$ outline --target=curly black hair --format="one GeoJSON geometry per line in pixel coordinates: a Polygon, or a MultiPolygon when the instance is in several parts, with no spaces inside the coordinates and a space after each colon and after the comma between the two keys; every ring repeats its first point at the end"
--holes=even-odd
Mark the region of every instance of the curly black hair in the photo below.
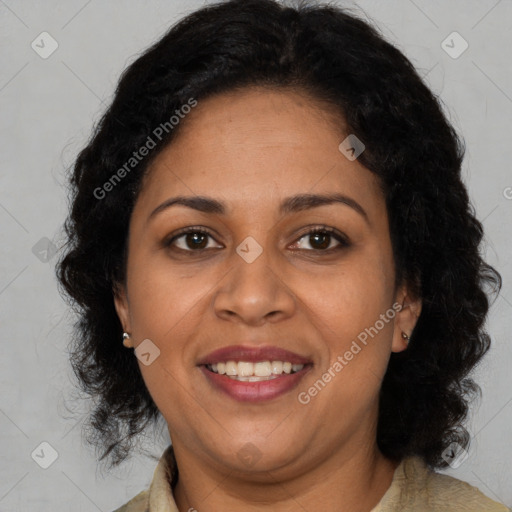
{"type": "Polygon", "coordinates": [[[151,162],[176,135],[186,119],[171,128],[169,118],[185,104],[251,85],[302,91],[340,114],[340,131],[355,134],[367,147],[357,160],[379,178],[386,200],[397,283],[407,282],[413,294],[422,298],[422,309],[407,350],[392,355],[381,387],[377,442],[384,455],[395,460],[416,454],[434,469],[447,466],[441,453],[453,440],[467,448],[470,436],[463,425],[470,401],[480,389],[469,374],[490,347],[490,338],[483,328],[489,307],[487,284],[499,293],[502,283],[500,274],[483,260],[478,250],[484,234],[460,175],[465,146],[442,111],[442,101],[429,90],[410,61],[373,26],[348,8],[300,1],[288,6],[272,0],[232,0],[204,6],[181,20],[123,71],[111,104],[97,124],[87,145],[79,154],[70,172],[70,213],[64,224],[66,243],[56,271],[63,294],[78,314],[72,341],[71,363],[81,389],[97,401],[87,424],[88,442],[103,450],[100,460],[107,458],[112,468],[127,458],[139,433],[159,419],[159,412],[146,387],[133,354],[120,343],[123,330],[114,307],[113,295],[125,278],[128,227],[133,207],[151,162]],[[157,139],[155,148],[116,183],[111,179],[150,138],[157,139]],[[101,192],[109,182],[109,194],[101,192]],[[160,126],[160,137],[152,136],[160,126]]]}

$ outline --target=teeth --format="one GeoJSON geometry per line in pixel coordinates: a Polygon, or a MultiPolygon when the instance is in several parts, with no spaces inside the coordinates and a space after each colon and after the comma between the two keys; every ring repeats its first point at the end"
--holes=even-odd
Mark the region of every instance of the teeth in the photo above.
{"type": "Polygon", "coordinates": [[[249,362],[238,362],[237,369],[237,375],[241,377],[248,377],[254,375],[254,367],[253,363],[249,362]]]}
{"type": "Polygon", "coordinates": [[[283,363],[280,361],[272,361],[271,366],[272,373],[275,374],[279,375],[280,374],[283,372],[283,363]]]}
{"type": "Polygon", "coordinates": [[[253,371],[255,376],[262,377],[266,377],[271,375],[272,373],[271,363],[269,361],[266,361],[262,362],[258,362],[254,364],[253,365],[253,371]]]}
{"type": "Polygon", "coordinates": [[[275,361],[261,361],[256,363],[243,361],[235,361],[231,360],[229,361],[216,363],[206,366],[211,371],[223,375],[234,377],[240,380],[253,382],[261,380],[268,380],[284,373],[286,374],[295,373],[303,369],[304,364],[292,364],[291,362],[275,361]]]}
{"type": "Polygon", "coordinates": [[[238,370],[238,366],[236,362],[232,361],[228,361],[225,363],[225,367],[226,375],[230,376],[234,376],[237,375],[238,370]]]}

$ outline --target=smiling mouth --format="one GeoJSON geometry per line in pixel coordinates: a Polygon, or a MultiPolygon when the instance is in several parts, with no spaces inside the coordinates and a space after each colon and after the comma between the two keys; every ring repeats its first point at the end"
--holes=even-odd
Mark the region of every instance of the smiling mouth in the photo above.
{"type": "Polygon", "coordinates": [[[258,382],[270,380],[278,378],[282,376],[291,375],[301,371],[306,366],[311,366],[308,364],[293,364],[287,361],[262,361],[254,362],[227,360],[229,361],[203,365],[206,369],[213,373],[226,376],[234,380],[245,382],[258,382]]]}

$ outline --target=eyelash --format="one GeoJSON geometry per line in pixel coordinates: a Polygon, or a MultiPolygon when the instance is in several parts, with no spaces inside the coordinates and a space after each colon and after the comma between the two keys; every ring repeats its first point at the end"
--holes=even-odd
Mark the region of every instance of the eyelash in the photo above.
{"type": "MultiPolygon", "coordinates": [[[[350,246],[347,237],[335,229],[327,226],[321,225],[323,226],[317,226],[301,234],[294,244],[303,238],[309,235],[313,235],[319,233],[324,233],[330,235],[341,244],[340,245],[326,249],[298,249],[310,252],[316,252],[326,254],[330,254],[346,248],[350,246]]],[[[171,248],[175,241],[185,235],[190,234],[200,233],[214,238],[213,234],[208,230],[200,226],[184,228],[173,234],[163,245],[166,247],[171,248]]],[[[204,248],[195,250],[189,249],[175,248],[179,251],[191,253],[200,253],[209,249],[204,248]]]]}

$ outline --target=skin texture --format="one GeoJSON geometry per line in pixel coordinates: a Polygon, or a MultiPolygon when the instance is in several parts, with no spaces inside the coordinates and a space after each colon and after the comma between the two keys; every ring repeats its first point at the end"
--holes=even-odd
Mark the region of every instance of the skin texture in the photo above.
{"type": "Polygon", "coordinates": [[[118,314],[135,347],[147,337],[160,349],[160,355],[149,367],[138,362],[146,385],[168,425],[181,475],[174,494],[180,511],[251,510],[371,511],[388,488],[397,464],[384,458],[375,444],[379,389],[391,353],[407,349],[401,331],[410,335],[421,311],[421,301],[408,295],[406,285],[394,290],[394,265],[385,201],[375,176],[357,161],[349,161],[337,148],[346,135],[341,118],[335,126],[333,114],[302,92],[254,87],[205,99],[182,121],[182,132],[153,162],[136,203],[130,224],[126,283],[114,297],[118,314]],[[241,403],[213,388],[197,366],[198,360],[217,348],[244,343],[251,346],[276,345],[312,359],[313,365],[297,388],[268,402],[241,403]],[[299,392],[308,390],[365,329],[373,325],[396,302],[404,307],[306,406],[296,399],[299,392]],[[348,205],[334,203],[284,215],[277,211],[282,200],[298,193],[322,194],[334,192],[348,195],[365,209],[369,221],[348,205]],[[148,219],[152,211],[165,200],[178,195],[212,197],[226,204],[226,214],[204,213],[177,204],[148,219]],[[166,248],[164,243],[180,228],[202,226],[211,232],[198,251],[185,235],[166,248]],[[264,250],[256,260],[248,264],[235,250],[250,235],[264,250]],[[333,236],[318,240],[306,234],[310,228],[325,225],[347,236],[350,246],[344,247],[333,236]],[[260,458],[249,467],[237,454],[247,442],[255,445],[260,458]],[[324,247],[340,247],[329,254],[324,247]]]}

